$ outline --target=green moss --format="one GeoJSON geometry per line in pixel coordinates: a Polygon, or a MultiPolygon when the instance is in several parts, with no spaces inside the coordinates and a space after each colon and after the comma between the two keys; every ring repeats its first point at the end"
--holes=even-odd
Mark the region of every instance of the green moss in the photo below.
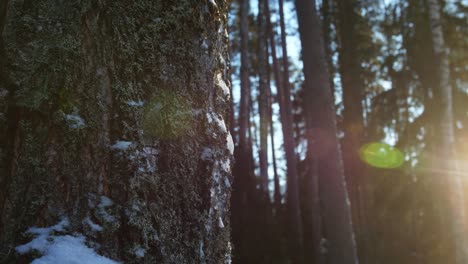
{"type": "Polygon", "coordinates": [[[155,96],[147,105],[145,109],[143,121],[143,130],[146,137],[165,140],[170,139],[175,139],[186,134],[188,130],[192,127],[192,115],[191,108],[187,99],[171,91],[160,91],[155,96]]]}
{"type": "Polygon", "coordinates": [[[74,108],[73,99],[73,98],[71,90],[64,87],[58,90],[57,99],[58,109],[66,113],[72,112],[74,108]]]}

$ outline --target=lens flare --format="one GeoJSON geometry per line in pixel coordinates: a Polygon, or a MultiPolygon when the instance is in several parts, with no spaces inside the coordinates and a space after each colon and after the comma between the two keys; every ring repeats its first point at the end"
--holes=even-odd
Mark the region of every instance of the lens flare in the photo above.
{"type": "Polygon", "coordinates": [[[360,152],[360,158],[365,162],[371,166],[379,168],[388,169],[397,168],[403,165],[404,161],[404,155],[401,151],[394,147],[384,143],[379,143],[373,142],[375,143],[369,143],[361,147],[360,152]]]}

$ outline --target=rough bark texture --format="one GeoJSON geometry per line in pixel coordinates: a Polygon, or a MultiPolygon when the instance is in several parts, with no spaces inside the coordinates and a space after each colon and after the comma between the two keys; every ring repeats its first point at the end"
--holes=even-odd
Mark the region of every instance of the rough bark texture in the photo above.
{"type": "Polygon", "coordinates": [[[3,29],[0,48],[0,123],[0,149],[2,156],[0,183],[0,260],[16,264],[19,260],[13,248],[29,239],[21,234],[30,226],[52,226],[64,217],[70,218],[69,232],[82,232],[89,241],[101,244],[99,252],[114,259],[132,263],[226,263],[230,261],[229,228],[230,168],[232,141],[223,119],[228,116],[229,98],[227,59],[226,1],[108,1],[104,0],[62,1],[49,0],[33,1],[10,0],[0,2],[0,30],[3,29]],[[96,233],[85,222],[87,217],[105,229],[96,233]],[[141,259],[135,256],[135,248],[142,248],[147,252],[141,259]]]}
{"type": "Polygon", "coordinates": [[[457,173],[450,173],[450,171],[458,171],[455,150],[455,142],[452,91],[450,83],[450,76],[447,52],[444,41],[444,36],[442,28],[441,11],[438,0],[427,0],[432,31],[432,42],[436,61],[434,62],[437,66],[436,83],[434,84],[435,90],[434,94],[439,103],[440,111],[437,119],[439,127],[437,152],[439,157],[444,157],[438,159],[439,166],[438,170],[443,172],[437,175],[442,195],[448,197],[449,207],[448,215],[442,216],[447,219],[446,223],[451,225],[452,239],[453,237],[455,248],[455,264],[468,263],[468,250],[465,248],[468,243],[464,194],[462,176],[457,173]]]}
{"type": "Polygon", "coordinates": [[[324,245],[327,250],[327,263],[335,264],[358,263],[350,210],[350,207],[343,170],[339,143],[337,137],[336,119],[334,105],[329,82],[329,76],[324,49],[320,23],[317,13],[315,0],[296,0],[296,9],[298,14],[299,28],[301,39],[305,81],[305,96],[307,119],[308,150],[309,160],[315,160],[319,177],[321,199],[323,203],[323,218],[325,234],[327,241],[324,245]]]}

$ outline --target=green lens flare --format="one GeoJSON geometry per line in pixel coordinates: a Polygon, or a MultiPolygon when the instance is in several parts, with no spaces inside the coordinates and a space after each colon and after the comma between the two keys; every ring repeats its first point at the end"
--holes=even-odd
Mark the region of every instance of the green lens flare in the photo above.
{"type": "Polygon", "coordinates": [[[361,147],[360,152],[360,156],[362,160],[371,166],[379,168],[383,168],[387,169],[396,168],[400,167],[404,162],[404,155],[401,151],[396,148],[384,143],[369,143],[361,147]]]}

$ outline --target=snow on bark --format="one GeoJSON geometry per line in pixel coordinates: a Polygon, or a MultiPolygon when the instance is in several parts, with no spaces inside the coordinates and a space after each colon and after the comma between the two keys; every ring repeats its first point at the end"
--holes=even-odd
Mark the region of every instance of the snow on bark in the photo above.
{"type": "Polygon", "coordinates": [[[93,222],[89,217],[90,216],[86,217],[83,221],[83,223],[87,225],[91,230],[95,232],[99,232],[103,231],[103,227],[93,222]]]}
{"type": "Polygon", "coordinates": [[[122,151],[126,150],[131,146],[133,142],[127,141],[118,141],[110,147],[113,148],[111,149],[122,150],[122,151]]]}
{"type": "Polygon", "coordinates": [[[85,122],[83,118],[76,114],[68,114],[70,115],[65,115],[65,119],[69,122],[69,126],[74,129],[77,129],[85,127],[85,122]]]}

